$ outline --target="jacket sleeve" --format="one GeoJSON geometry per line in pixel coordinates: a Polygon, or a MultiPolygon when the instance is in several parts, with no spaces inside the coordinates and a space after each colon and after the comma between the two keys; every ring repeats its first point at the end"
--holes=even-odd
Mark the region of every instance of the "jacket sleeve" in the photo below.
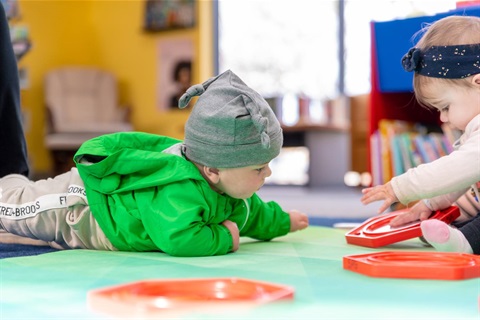
{"type": "MultiPolygon", "coordinates": [[[[185,182],[163,188],[159,193],[152,198],[141,199],[142,193],[138,193],[137,198],[142,204],[142,208],[138,208],[146,231],[154,243],[160,250],[173,256],[207,256],[228,254],[232,249],[233,243],[230,231],[219,222],[211,219],[212,215],[208,204],[196,188],[188,187],[192,182],[185,182]]],[[[144,193],[149,197],[150,193],[144,193]]]]}
{"type": "Polygon", "coordinates": [[[429,203],[432,210],[441,210],[446,208],[454,204],[454,203],[458,198],[466,193],[468,189],[461,189],[461,190],[447,194],[434,197],[430,199],[429,198],[429,203]]]}
{"type": "Polygon", "coordinates": [[[255,193],[252,197],[246,200],[246,208],[243,210],[236,210],[230,219],[238,224],[240,232],[240,236],[246,236],[260,240],[270,240],[276,237],[282,236],[288,233],[290,229],[290,215],[282,210],[278,203],[272,201],[266,202],[259,198],[255,193]]]}

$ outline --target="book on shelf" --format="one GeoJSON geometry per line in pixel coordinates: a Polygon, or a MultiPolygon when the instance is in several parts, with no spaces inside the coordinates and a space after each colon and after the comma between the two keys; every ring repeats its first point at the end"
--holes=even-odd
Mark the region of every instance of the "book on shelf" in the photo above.
{"type": "Polygon", "coordinates": [[[390,139],[391,149],[391,156],[392,172],[393,176],[395,176],[405,172],[405,165],[404,161],[400,144],[400,135],[396,134],[397,135],[393,135],[390,139]]]}
{"type": "Polygon", "coordinates": [[[442,131],[444,135],[446,142],[450,143],[449,144],[449,146],[453,146],[454,142],[459,139],[461,135],[461,131],[454,129],[451,128],[449,124],[443,123],[441,126],[442,131]]]}
{"type": "Polygon", "coordinates": [[[406,132],[399,135],[401,143],[400,146],[402,154],[402,157],[404,161],[404,165],[405,171],[413,167],[415,167],[422,163],[422,159],[417,149],[414,144],[413,140],[416,134],[417,133],[411,132],[406,132]]]}
{"type": "MultiPolygon", "coordinates": [[[[400,159],[395,159],[394,156],[399,154],[399,151],[396,150],[392,152],[392,140],[399,134],[413,130],[414,124],[406,121],[386,119],[380,120],[378,125],[380,137],[381,147],[381,166],[383,181],[388,182],[393,176],[397,174],[394,167],[396,162],[397,169],[402,166],[400,159]]],[[[396,144],[395,148],[398,148],[398,144],[396,144]]]]}
{"type": "Polygon", "coordinates": [[[378,129],[370,136],[371,156],[373,183],[375,185],[387,183],[393,177],[401,174],[423,163],[428,163],[448,154],[453,151],[452,142],[458,138],[457,133],[450,131],[447,133],[442,131],[443,127],[427,126],[420,124],[406,121],[385,119],[379,121],[378,129]]]}
{"type": "Polygon", "coordinates": [[[426,139],[426,135],[422,134],[419,134],[415,136],[414,141],[415,145],[421,156],[422,162],[423,163],[427,163],[432,161],[436,159],[437,157],[436,153],[432,150],[432,146],[431,146],[429,141],[426,139]]]}
{"type": "Polygon", "coordinates": [[[371,166],[372,180],[373,185],[378,185],[383,183],[383,179],[381,167],[381,151],[380,153],[381,147],[379,130],[376,130],[370,137],[371,166]]]}

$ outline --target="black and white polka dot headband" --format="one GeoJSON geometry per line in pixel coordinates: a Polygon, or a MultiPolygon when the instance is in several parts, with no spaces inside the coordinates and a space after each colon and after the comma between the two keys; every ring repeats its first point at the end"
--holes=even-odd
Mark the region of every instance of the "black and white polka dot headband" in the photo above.
{"type": "Polygon", "coordinates": [[[480,73],[480,43],[478,44],[446,46],[433,46],[424,51],[414,47],[409,50],[402,58],[402,65],[404,69],[409,72],[413,71],[423,76],[450,79],[459,79],[480,73]]]}

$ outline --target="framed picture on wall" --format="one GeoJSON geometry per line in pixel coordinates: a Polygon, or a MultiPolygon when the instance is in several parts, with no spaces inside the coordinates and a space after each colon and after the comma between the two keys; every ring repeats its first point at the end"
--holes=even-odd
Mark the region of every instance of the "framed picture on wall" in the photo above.
{"type": "Polygon", "coordinates": [[[0,0],[1,5],[3,5],[6,17],[9,19],[17,18],[19,15],[18,1],[16,0],[0,0]]]}
{"type": "Polygon", "coordinates": [[[153,32],[179,29],[192,28],[195,24],[195,0],[146,0],[145,3],[144,30],[153,32]]]}
{"type": "MultiPolygon", "coordinates": [[[[158,77],[158,82],[157,92],[159,109],[164,110],[178,110],[178,100],[183,93],[192,85],[192,66],[194,58],[194,47],[192,39],[186,38],[173,38],[160,40],[158,46],[158,69],[157,73],[158,77]]],[[[187,109],[191,106],[187,106],[187,109]]]]}

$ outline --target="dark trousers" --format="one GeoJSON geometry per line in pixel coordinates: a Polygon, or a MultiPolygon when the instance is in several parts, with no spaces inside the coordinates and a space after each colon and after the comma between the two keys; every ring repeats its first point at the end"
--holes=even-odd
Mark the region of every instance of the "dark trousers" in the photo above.
{"type": "Polygon", "coordinates": [[[9,27],[3,6],[0,3],[0,178],[11,173],[16,173],[28,176],[29,172],[29,167],[27,155],[26,144],[22,123],[20,102],[19,81],[17,63],[13,50],[9,32],[9,27]]]}
{"type": "Polygon", "coordinates": [[[466,238],[473,250],[474,254],[480,255],[480,212],[475,217],[465,222],[458,224],[453,223],[453,225],[457,227],[463,234],[466,238]]]}

